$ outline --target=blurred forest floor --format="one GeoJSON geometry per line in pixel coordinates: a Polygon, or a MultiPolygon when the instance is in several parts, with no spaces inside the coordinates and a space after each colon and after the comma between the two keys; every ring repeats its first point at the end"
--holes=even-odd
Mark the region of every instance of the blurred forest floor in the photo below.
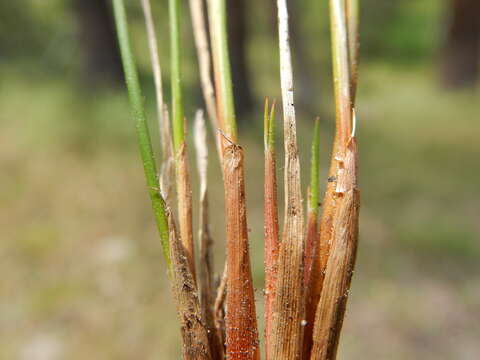
{"type": "MultiPolygon", "coordinates": [[[[88,94],[74,89],[62,79],[51,77],[27,78],[20,70],[3,71],[0,95],[0,169],[1,179],[0,200],[0,274],[0,359],[41,360],[71,359],[173,359],[179,357],[179,332],[158,238],[153,222],[134,136],[134,131],[124,91],[88,94]]],[[[478,138],[480,131],[478,94],[470,92],[451,94],[438,90],[432,70],[426,67],[392,67],[370,63],[362,68],[358,102],[362,200],[360,249],[340,352],[340,359],[373,359],[476,360],[480,351],[480,282],[478,261],[480,253],[478,138]]],[[[263,260],[262,225],[262,110],[259,106],[250,126],[243,129],[240,138],[247,155],[247,195],[255,283],[257,288],[258,308],[262,312],[263,260]]],[[[213,230],[216,241],[216,271],[222,268],[224,243],[222,190],[217,160],[211,147],[210,171],[213,230]]],[[[332,108],[330,104],[322,119],[322,172],[324,185],[332,133],[332,108]]],[[[306,180],[311,127],[310,117],[299,112],[299,129],[304,175],[306,180]]],[[[153,136],[157,139],[151,92],[146,91],[153,136]]]]}

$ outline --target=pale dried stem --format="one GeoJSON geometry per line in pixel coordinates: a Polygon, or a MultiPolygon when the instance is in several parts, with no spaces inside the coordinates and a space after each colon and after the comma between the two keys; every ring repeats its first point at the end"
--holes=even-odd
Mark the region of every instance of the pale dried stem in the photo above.
{"type": "Polygon", "coordinates": [[[293,79],[289,41],[288,14],[286,0],[278,0],[279,36],[281,80],[284,121],[285,175],[285,213],[283,234],[279,252],[278,267],[278,274],[274,304],[274,309],[272,333],[268,354],[270,359],[299,359],[301,355],[303,330],[301,325],[304,318],[303,260],[304,242],[304,221],[300,177],[300,166],[296,138],[296,126],[293,93],[293,79]]]}
{"type": "Polygon", "coordinates": [[[170,126],[168,108],[165,103],[163,110],[163,119],[167,119],[161,122],[160,126],[160,134],[162,142],[162,162],[159,181],[161,193],[167,204],[172,204],[173,185],[175,177],[174,168],[174,156],[172,136],[170,126]]]}
{"type": "Polygon", "coordinates": [[[200,187],[199,204],[199,235],[198,233],[200,258],[199,259],[199,276],[198,280],[200,293],[200,303],[202,311],[202,315],[208,329],[208,335],[213,359],[223,359],[223,348],[220,337],[215,328],[213,309],[213,268],[211,248],[213,242],[211,236],[209,227],[207,174],[208,160],[207,136],[203,111],[198,110],[195,117],[195,143],[197,158],[197,166],[198,170],[200,187]]]}
{"type": "Polygon", "coordinates": [[[196,277],[194,253],[193,233],[192,226],[192,197],[186,147],[186,142],[184,141],[175,155],[175,175],[177,192],[178,212],[180,235],[181,241],[184,247],[186,256],[195,282],[196,277]]]}
{"type": "Polygon", "coordinates": [[[170,273],[172,287],[177,308],[178,315],[181,325],[181,330],[183,343],[183,347],[182,351],[184,360],[212,360],[209,343],[207,329],[201,318],[201,311],[195,283],[187,261],[183,246],[178,238],[174,221],[170,211],[167,210],[169,229],[170,254],[172,265],[172,270],[170,273]]]}
{"type": "Polygon", "coordinates": [[[168,117],[164,117],[164,106],[162,82],[160,61],[158,54],[158,43],[156,35],[154,22],[151,7],[150,0],[141,0],[142,7],[145,19],[150,56],[154,77],[157,110],[158,124],[161,133],[162,131],[162,122],[169,122],[168,117]]]}
{"type": "Polygon", "coordinates": [[[215,93],[212,78],[212,69],[210,49],[208,38],[208,34],[204,4],[204,0],[190,0],[190,8],[193,30],[199,65],[201,85],[204,99],[207,111],[215,136],[219,157],[223,156],[222,155],[220,139],[221,135],[216,131],[219,127],[217,117],[215,93]]]}
{"type": "Polygon", "coordinates": [[[234,143],[225,148],[223,157],[225,190],[225,202],[227,225],[227,288],[226,303],[227,307],[226,320],[226,343],[228,360],[256,360],[260,359],[254,292],[250,267],[250,263],[246,211],[243,154],[242,148],[234,143]]]}

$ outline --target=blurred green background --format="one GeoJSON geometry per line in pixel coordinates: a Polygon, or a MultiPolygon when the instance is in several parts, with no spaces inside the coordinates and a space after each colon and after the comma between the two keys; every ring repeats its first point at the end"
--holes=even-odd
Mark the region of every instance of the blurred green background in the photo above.
{"type": "MultiPolygon", "coordinates": [[[[0,359],[40,360],[77,359],[179,359],[179,329],[147,195],[109,16],[108,1],[90,0],[0,1],[0,274],[0,359]]],[[[362,0],[362,53],[358,106],[362,201],[359,255],[338,359],[396,359],[474,360],[480,357],[480,226],[479,181],[480,94],[478,90],[480,10],[477,0],[362,0]]],[[[262,313],[263,262],[262,221],[262,103],[265,96],[280,98],[279,73],[274,1],[230,0],[230,19],[236,99],[241,125],[240,141],[247,152],[247,195],[254,278],[258,297],[258,311],[262,313]]],[[[322,141],[322,192],[324,187],[333,131],[333,112],[327,1],[290,1],[293,53],[303,180],[308,179],[308,154],[314,116],[321,115],[322,141]]],[[[128,0],[128,10],[154,141],[158,144],[153,87],[142,15],[138,0],[128,0]]],[[[183,65],[186,114],[190,122],[196,109],[203,106],[188,9],[185,0],[183,15],[183,65]]],[[[217,273],[223,268],[224,251],[223,194],[218,162],[211,146],[210,191],[217,273]]],[[[167,1],[153,1],[167,98],[169,95],[169,71],[167,1]]]]}

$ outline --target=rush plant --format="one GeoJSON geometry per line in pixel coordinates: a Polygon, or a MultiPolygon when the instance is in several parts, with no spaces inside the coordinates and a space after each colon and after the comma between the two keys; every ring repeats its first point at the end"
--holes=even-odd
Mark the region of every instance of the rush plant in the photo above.
{"type": "MultiPolygon", "coordinates": [[[[226,264],[219,285],[215,286],[209,223],[207,168],[208,164],[207,133],[203,110],[197,111],[194,124],[195,151],[200,191],[199,205],[198,254],[194,252],[193,210],[186,134],[187,128],[182,97],[180,22],[184,20],[180,0],[169,0],[171,80],[171,117],[164,101],[159,52],[150,0],[140,0],[144,14],[156,91],[157,113],[163,154],[159,174],[154,157],[133,53],[131,49],[124,0],[112,0],[127,86],[149,193],[162,246],[179,318],[183,344],[183,359],[260,360],[259,335],[249,252],[245,182],[245,158],[237,130],[228,46],[226,0],[204,0],[193,0],[189,2],[206,113],[213,130],[224,183],[226,236],[226,264]]],[[[319,192],[320,118],[315,121],[311,151],[310,182],[306,196],[307,208],[303,206],[300,163],[297,140],[287,1],[277,0],[281,87],[282,93],[284,161],[283,165],[285,209],[282,229],[278,218],[275,102],[265,101],[264,128],[265,181],[264,187],[265,287],[265,359],[288,359],[334,360],[336,356],[356,254],[358,235],[359,191],[357,187],[358,149],[355,133],[356,124],[355,103],[358,74],[358,0],[330,0],[330,12],[336,118],[336,129],[322,213],[320,217],[319,192]]]]}

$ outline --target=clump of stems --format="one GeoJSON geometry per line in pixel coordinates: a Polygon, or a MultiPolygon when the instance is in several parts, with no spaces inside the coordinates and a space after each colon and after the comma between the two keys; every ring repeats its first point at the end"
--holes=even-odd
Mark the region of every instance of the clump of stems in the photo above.
{"type": "Polygon", "coordinates": [[[182,350],[184,359],[202,359],[207,360],[212,359],[206,327],[200,315],[200,304],[195,288],[194,276],[187,261],[186,252],[178,237],[173,217],[160,192],[154,156],[143,104],[142,96],[133,54],[131,50],[125,9],[123,0],[113,0],[113,7],[127,86],[133,114],[136,121],[137,135],[149,192],[164,251],[164,255],[168,265],[171,284],[181,325],[183,344],[182,350]]]}
{"type": "MultiPolygon", "coordinates": [[[[180,49],[180,0],[169,0],[172,113],[171,120],[163,96],[161,71],[153,16],[149,0],[141,0],[144,13],[156,91],[157,109],[163,154],[161,172],[158,176],[133,55],[130,46],[125,10],[123,0],[112,0],[128,91],[136,128],[147,185],[169,273],[169,277],[180,321],[184,359],[241,360],[260,360],[260,355],[254,292],[250,261],[245,190],[244,149],[239,146],[228,48],[226,0],[207,0],[207,10],[202,0],[190,0],[190,9],[199,64],[201,85],[208,116],[213,129],[224,180],[226,235],[226,265],[219,286],[215,287],[209,220],[207,168],[208,164],[207,137],[203,110],[196,111],[194,136],[199,183],[198,275],[197,279],[192,224],[192,201],[186,133],[187,128],[182,99],[180,49]],[[179,232],[172,209],[172,183],[176,184],[176,198],[179,232]]],[[[277,0],[284,140],[284,186],[285,208],[282,233],[280,238],[277,196],[275,122],[275,102],[265,101],[264,120],[264,155],[265,321],[266,359],[335,360],[356,254],[358,235],[359,192],[357,184],[358,154],[355,132],[355,108],[359,51],[358,20],[359,0],[330,0],[330,11],[336,120],[336,130],[322,212],[319,222],[320,120],[315,121],[311,151],[310,182],[307,194],[306,220],[304,216],[300,162],[297,142],[287,0],[277,0]]]]}

